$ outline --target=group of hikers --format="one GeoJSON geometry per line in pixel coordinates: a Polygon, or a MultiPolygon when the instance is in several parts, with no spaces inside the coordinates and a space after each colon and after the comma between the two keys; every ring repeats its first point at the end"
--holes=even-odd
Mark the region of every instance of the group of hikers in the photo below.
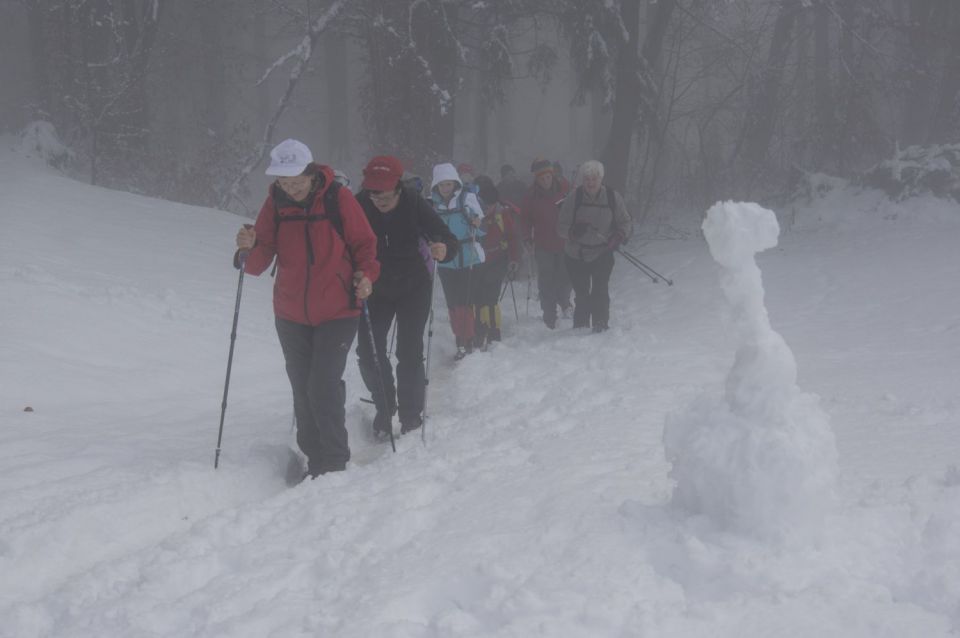
{"type": "Polygon", "coordinates": [[[362,316],[367,334],[358,339],[357,352],[361,376],[375,406],[374,433],[392,436],[394,415],[399,417],[401,435],[423,425],[425,390],[424,330],[432,308],[435,276],[439,275],[456,343],[456,360],[501,339],[500,301],[505,283],[513,279],[525,254],[535,262],[543,323],[556,329],[558,314],[569,315],[572,306],[573,328],[609,329],[609,280],[614,263],[613,252],[631,236],[632,222],[621,195],[603,185],[604,165],[592,159],[580,165],[576,177],[581,183],[572,190],[557,164],[541,158],[531,163],[532,184],[527,186],[510,165],[503,165],[499,184],[464,164],[442,163],[434,166],[429,190],[422,194],[419,179],[406,173],[400,159],[377,155],[365,166],[360,190],[354,196],[344,173],[315,162],[308,146],[290,138],[272,149],[266,174],[275,178],[254,225],[239,229],[234,265],[255,276],[273,266],[275,323],[293,393],[298,445],[308,460],[304,478],[344,470],[350,456],[345,423],[345,387],[342,376],[362,316]],[[396,376],[387,353],[388,334],[396,321],[396,376]]]}

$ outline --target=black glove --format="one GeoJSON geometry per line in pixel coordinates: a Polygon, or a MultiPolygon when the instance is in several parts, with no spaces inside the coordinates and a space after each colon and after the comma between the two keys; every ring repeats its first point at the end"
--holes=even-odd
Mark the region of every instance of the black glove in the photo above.
{"type": "Polygon", "coordinates": [[[582,222],[577,223],[573,224],[569,231],[569,235],[571,239],[578,239],[584,235],[589,228],[589,224],[582,222]]]}

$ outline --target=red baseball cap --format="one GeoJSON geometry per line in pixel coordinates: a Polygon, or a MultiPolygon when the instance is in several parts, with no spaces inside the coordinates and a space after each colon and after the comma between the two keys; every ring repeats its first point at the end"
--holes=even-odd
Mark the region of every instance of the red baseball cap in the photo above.
{"type": "Polygon", "coordinates": [[[365,190],[376,191],[387,191],[395,189],[403,174],[403,166],[400,160],[392,156],[375,156],[363,170],[364,179],[360,187],[365,190]]]}

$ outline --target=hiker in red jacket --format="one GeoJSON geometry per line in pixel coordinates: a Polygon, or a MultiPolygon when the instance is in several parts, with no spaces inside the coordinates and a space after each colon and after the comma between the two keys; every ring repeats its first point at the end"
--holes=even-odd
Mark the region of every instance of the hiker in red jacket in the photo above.
{"type": "Polygon", "coordinates": [[[567,274],[564,259],[564,239],[557,234],[557,223],[560,203],[567,194],[557,179],[551,161],[537,158],[531,165],[531,171],[535,176],[535,180],[520,205],[524,236],[524,240],[528,245],[532,243],[538,271],[537,276],[540,301],[544,324],[551,329],[556,327],[558,309],[565,314],[569,312],[571,288],[567,274]]]}
{"type": "Polygon", "coordinates": [[[348,354],[358,328],[359,302],[369,296],[381,269],[376,259],[377,240],[362,210],[350,191],[336,182],[331,167],[315,164],[308,146],[290,138],[274,147],[266,174],[276,177],[253,228],[242,227],[237,236],[238,253],[235,262],[252,275],[262,274],[277,258],[273,300],[276,326],[294,396],[294,409],[297,420],[297,443],[308,459],[307,474],[313,477],[329,472],[344,470],[350,454],[345,423],[345,397],[342,377],[348,354]]]}

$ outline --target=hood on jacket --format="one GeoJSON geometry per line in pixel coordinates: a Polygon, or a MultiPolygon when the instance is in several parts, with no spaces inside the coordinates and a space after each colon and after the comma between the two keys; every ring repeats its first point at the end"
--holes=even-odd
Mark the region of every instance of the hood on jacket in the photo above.
{"type": "Polygon", "coordinates": [[[457,183],[457,189],[462,188],[462,181],[454,165],[450,163],[437,164],[433,168],[433,175],[431,185],[431,191],[434,191],[440,182],[450,180],[457,183]]]}

